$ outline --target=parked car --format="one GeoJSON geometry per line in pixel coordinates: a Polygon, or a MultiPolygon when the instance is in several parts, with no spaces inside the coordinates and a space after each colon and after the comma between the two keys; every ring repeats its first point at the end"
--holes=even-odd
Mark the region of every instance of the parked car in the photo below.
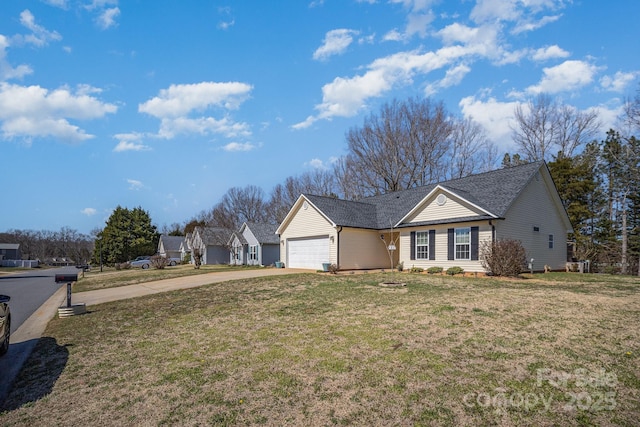
{"type": "Polygon", "coordinates": [[[9,304],[10,297],[6,295],[0,295],[0,352],[0,356],[6,354],[9,348],[10,336],[11,318],[9,304]]]}
{"type": "Polygon", "coordinates": [[[171,258],[167,258],[169,267],[170,266],[174,266],[180,264],[182,262],[180,258],[177,258],[173,257],[171,258]]]}
{"type": "Polygon", "coordinates": [[[139,256],[132,261],[128,263],[133,267],[139,267],[143,269],[148,269],[151,265],[151,263],[150,256],[139,256]]]}

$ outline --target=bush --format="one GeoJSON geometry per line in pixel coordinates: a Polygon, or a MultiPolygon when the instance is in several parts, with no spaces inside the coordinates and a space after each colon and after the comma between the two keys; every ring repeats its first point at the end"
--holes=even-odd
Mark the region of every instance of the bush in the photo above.
{"type": "Polygon", "coordinates": [[[126,262],[122,263],[115,263],[115,265],[114,266],[117,271],[123,270],[127,270],[132,268],[131,264],[129,262],[126,262]]]}
{"type": "Polygon", "coordinates": [[[517,277],[521,272],[526,270],[527,261],[526,252],[522,244],[519,240],[505,239],[492,242],[482,242],[480,249],[481,259],[483,268],[492,274],[498,276],[517,277]]]}
{"type": "Polygon", "coordinates": [[[402,272],[404,268],[404,264],[403,261],[402,261],[397,264],[396,269],[401,272],[402,272]]]}
{"type": "Polygon", "coordinates": [[[339,268],[337,264],[330,264],[328,268],[328,271],[333,274],[337,274],[339,268]]]}
{"type": "Polygon", "coordinates": [[[154,268],[159,269],[163,269],[167,266],[169,265],[170,261],[168,258],[157,255],[150,257],[150,263],[154,268]]]}
{"type": "Polygon", "coordinates": [[[442,273],[443,269],[443,267],[434,266],[428,268],[427,271],[428,274],[438,274],[442,273]]]}
{"type": "Polygon", "coordinates": [[[425,270],[423,268],[419,267],[412,266],[411,270],[410,268],[410,273],[421,273],[425,270]]]}
{"type": "Polygon", "coordinates": [[[446,274],[452,276],[458,274],[462,274],[464,273],[464,269],[460,268],[462,267],[455,266],[447,269],[446,274]]]}

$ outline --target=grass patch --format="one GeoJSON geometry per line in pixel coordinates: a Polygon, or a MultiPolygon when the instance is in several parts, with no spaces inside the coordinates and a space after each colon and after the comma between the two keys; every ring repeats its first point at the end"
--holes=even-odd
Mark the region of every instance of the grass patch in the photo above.
{"type": "Polygon", "coordinates": [[[179,265],[162,269],[156,269],[152,268],[148,269],[135,268],[124,270],[115,270],[114,268],[104,267],[102,273],[98,267],[83,273],[79,273],[79,281],[74,284],[73,292],[80,292],[101,289],[124,286],[153,281],[217,272],[221,272],[263,268],[265,267],[253,266],[217,265],[202,265],[199,270],[190,265],[179,265]]]}
{"type": "Polygon", "coordinates": [[[389,276],[387,274],[339,275],[304,274],[229,282],[95,306],[88,315],[53,320],[21,373],[0,414],[0,424],[8,426],[52,424],[179,425],[634,425],[640,416],[637,400],[640,393],[640,338],[630,325],[637,325],[640,317],[640,284],[636,278],[595,281],[585,275],[540,275],[518,280],[435,277],[404,274],[405,289],[387,289],[376,286],[389,276]],[[598,375],[609,381],[597,383],[598,375]]]}

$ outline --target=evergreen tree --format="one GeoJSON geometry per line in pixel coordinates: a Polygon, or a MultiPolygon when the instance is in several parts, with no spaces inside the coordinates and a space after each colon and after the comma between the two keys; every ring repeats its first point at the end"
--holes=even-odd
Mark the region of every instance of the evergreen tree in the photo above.
{"type": "Polygon", "coordinates": [[[102,256],[102,263],[111,264],[125,262],[138,256],[155,254],[159,239],[156,226],[152,225],[149,213],[138,206],[131,210],[118,206],[113,212],[107,221],[104,229],[97,234],[93,263],[99,263],[102,256]]]}

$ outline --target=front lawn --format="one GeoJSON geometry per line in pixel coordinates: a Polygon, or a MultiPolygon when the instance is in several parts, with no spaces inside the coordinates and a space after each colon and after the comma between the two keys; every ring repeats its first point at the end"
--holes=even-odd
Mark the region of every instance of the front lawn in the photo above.
{"type": "Polygon", "coordinates": [[[609,425],[632,426],[640,419],[640,334],[640,284],[637,278],[567,274],[540,275],[518,280],[398,274],[407,287],[380,287],[379,283],[390,280],[390,273],[355,275],[302,274],[237,281],[89,307],[90,314],[52,321],[22,372],[0,416],[1,425],[309,425],[456,425],[609,425]]]}

